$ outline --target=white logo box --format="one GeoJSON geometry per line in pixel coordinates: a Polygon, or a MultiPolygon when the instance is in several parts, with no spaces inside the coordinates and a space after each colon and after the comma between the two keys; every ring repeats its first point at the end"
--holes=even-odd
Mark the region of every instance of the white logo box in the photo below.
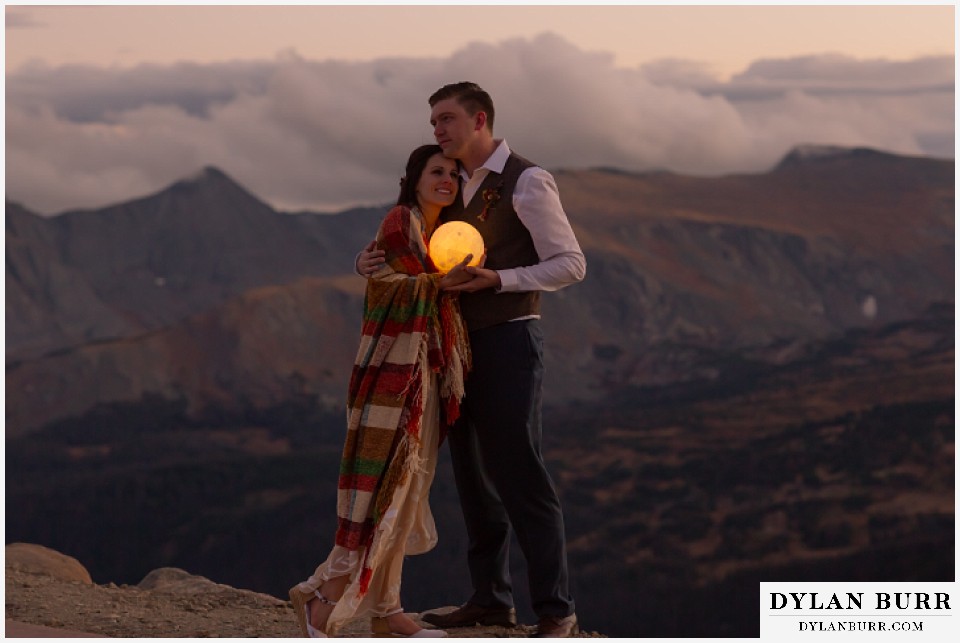
{"type": "Polygon", "coordinates": [[[783,642],[819,640],[884,640],[909,635],[911,640],[930,641],[953,640],[960,625],[955,619],[956,608],[960,605],[960,591],[956,582],[889,582],[885,583],[829,582],[762,582],[760,586],[760,640],[783,642]]]}

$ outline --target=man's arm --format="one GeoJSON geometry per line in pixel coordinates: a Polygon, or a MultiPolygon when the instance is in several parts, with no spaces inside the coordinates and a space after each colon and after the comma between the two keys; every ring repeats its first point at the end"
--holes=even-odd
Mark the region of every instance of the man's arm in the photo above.
{"type": "Polygon", "coordinates": [[[467,267],[465,271],[475,276],[471,280],[447,290],[471,292],[493,287],[497,292],[524,291],[553,291],[583,280],[585,276],[586,261],[560,202],[557,186],[551,174],[538,166],[524,171],[519,178],[513,197],[513,205],[521,221],[530,233],[540,261],[535,265],[509,269],[493,270],[480,267],[467,267]]]}
{"type": "Polygon", "coordinates": [[[376,248],[376,240],[373,240],[355,257],[355,272],[362,277],[368,278],[379,270],[384,264],[385,252],[376,248]]]}
{"type": "Polygon", "coordinates": [[[586,261],[559,198],[559,192],[553,176],[543,168],[535,167],[524,171],[519,178],[513,197],[513,205],[521,221],[530,233],[540,261],[536,265],[499,270],[500,292],[521,291],[553,291],[583,280],[585,276],[586,261]]]}

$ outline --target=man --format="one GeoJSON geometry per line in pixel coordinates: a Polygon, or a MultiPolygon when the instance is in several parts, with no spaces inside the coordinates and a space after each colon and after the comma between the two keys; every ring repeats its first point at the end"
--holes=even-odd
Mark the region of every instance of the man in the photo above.
{"type": "MultiPolygon", "coordinates": [[[[548,172],[512,152],[505,141],[493,138],[494,108],[490,96],[475,83],[463,82],[444,86],[429,98],[434,136],[446,156],[461,163],[461,198],[442,212],[441,221],[465,220],[479,229],[487,249],[484,266],[467,268],[474,278],[448,290],[461,291],[461,309],[470,334],[474,366],[468,378],[461,419],[449,433],[452,461],[469,540],[468,562],[474,593],[462,607],[447,615],[424,613],[423,620],[444,629],[480,624],[514,626],[516,622],[508,564],[509,531],[512,526],[527,562],[531,600],[539,621],[536,637],[574,637],[579,630],[569,589],[563,517],[560,502],[541,455],[542,336],[540,326],[540,291],[554,291],[585,278],[585,259],[561,205],[555,181],[548,172]]],[[[364,252],[357,263],[364,275],[376,261],[376,254],[364,252]]]]}

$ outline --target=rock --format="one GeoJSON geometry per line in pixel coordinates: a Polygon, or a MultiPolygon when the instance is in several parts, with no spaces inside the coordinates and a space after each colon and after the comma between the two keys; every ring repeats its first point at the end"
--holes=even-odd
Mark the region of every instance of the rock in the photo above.
{"type": "Polygon", "coordinates": [[[139,589],[172,593],[195,594],[218,590],[218,584],[204,577],[191,574],[182,569],[170,567],[156,569],[148,573],[141,582],[136,585],[139,589]]]}
{"type": "Polygon", "coordinates": [[[179,568],[166,567],[156,569],[147,574],[137,586],[138,589],[167,594],[190,595],[210,594],[225,595],[233,594],[262,603],[267,603],[271,605],[284,605],[285,602],[266,594],[240,589],[236,589],[227,585],[216,583],[205,577],[191,574],[179,568]]]}
{"type": "Polygon", "coordinates": [[[76,559],[41,545],[25,543],[13,543],[6,546],[5,551],[6,566],[21,571],[34,574],[41,574],[65,581],[79,582],[88,585],[93,584],[92,578],[84,566],[76,559]]]}
{"type": "MultiPolygon", "coordinates": [[[[268,595],[231,587],[177,568],[162,568],[151,571],[137,586],[95,585],[88,579],[84,584],[63,576],[63,567],[84,570],[74,559],[41,546],[20,543],[7,546],[6,591],[7,635],[61,637],[87,636],[136,638],[151,637],[262,638],[290,638],[300,636],[290,603],[268,595]],[[44,567],[57,574],[41,571],[44,567]]],[[[453,635],[459,638],[529,637],[534,627],[522,625],[516,628],[484,627],[458,628],[453,635]]],[[[371,638],[370,617],[360,617],[347,621],[339,632],[340,637],[371,638]]],[[[414,621],[423,624],[418,613],[407,613],[414,621]]],[[[435,611],[448,611],[456,608],[449,606],[435,611]]]]}

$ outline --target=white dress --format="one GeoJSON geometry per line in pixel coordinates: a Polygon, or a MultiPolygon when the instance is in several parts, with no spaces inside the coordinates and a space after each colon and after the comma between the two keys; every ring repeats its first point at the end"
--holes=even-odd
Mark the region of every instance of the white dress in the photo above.
{"type": "Polygon", "coordinates": [[[390,506],[377,527],[380,537],[375,540],[377,550],[370,553],[373,573],[367,592],[362,598],[358,596],[360,571],[365,549],[352,551],[336,544],[324,563],[318,566],[310,578],[299,584],[301,590],[310,594],[321,587],[325,581],[345,575],[350,575],[349,585],[329,616],[326,632],[333,635],[346,620],[363,616],[385,616],[395,612],[401,607],[400,592],[402,568],[405,555],[422,554],[434,548],[438,540],[434,519],[429,506],[429,493],[436,470],[439,442],[439,412],[438,377],[434,374],[431,378],[430,389],[424,397],[424,407],[420,430],[421,448],[416,468],[396,490],[390,506]]]}

